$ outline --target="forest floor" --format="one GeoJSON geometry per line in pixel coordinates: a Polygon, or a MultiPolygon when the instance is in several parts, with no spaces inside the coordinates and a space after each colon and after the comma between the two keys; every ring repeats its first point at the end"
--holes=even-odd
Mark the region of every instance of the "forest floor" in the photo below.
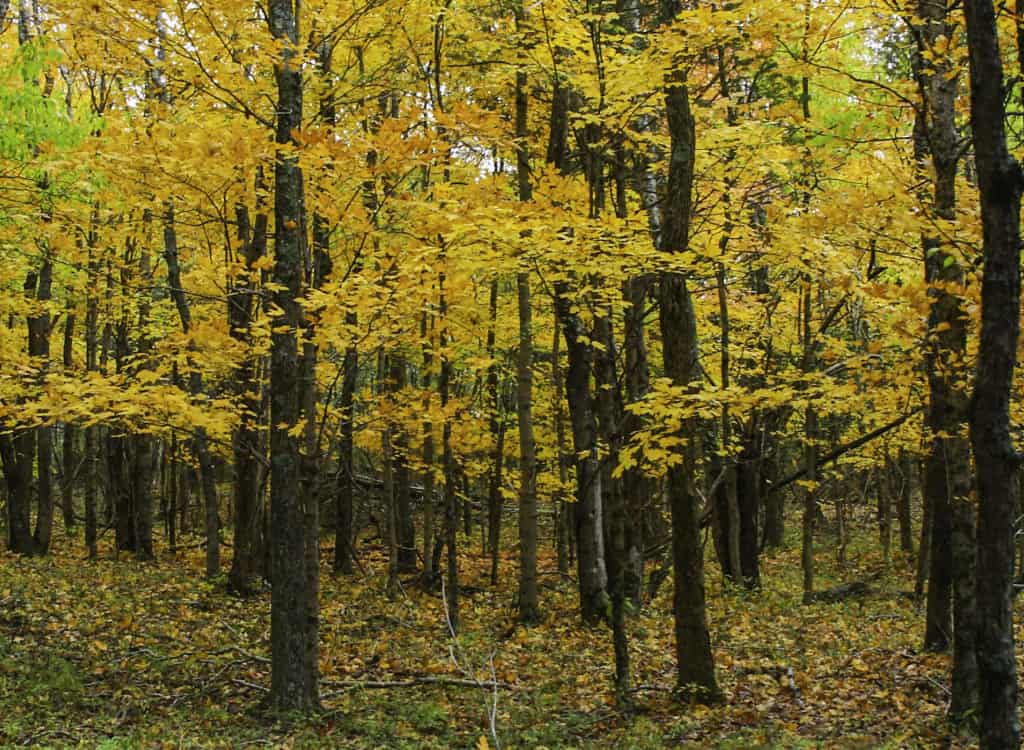
{"type": "MultiPolygon", "coordinates": [[[[573,583],[558,580],[551,557],[542,557],[544,622],[530,629],[513,626],[514,558],[502,559],[502,585],[491,588],[477,539],[463,561],[463,581],[475,591],[463,599],[463,628],[456,644],[448,634],[441,597],[408,584],[395,602],[384,597],[384,565],[381,550],[363,547],[363,574],[348,579],[331,576],[325,556],[322,580],[321,653],[323,713],[312,719],[270,720],[261,709],[268,685],[269,595],[244,601],[228,594],[223,581],[204,582],[200,548],[144,565],[106,549],[97,563],[86,562],[81,546],[57,535],[53,557],[25,560],[0,552],[0,746],[119,748],[494,748],[490,714],[502,748],[851,748],[970,747],[970,738],[951,734],[943,720],[949,657],[920,653],[923,612],[905,593],[914,586],[907,561],[898,557],[864,597],[833,604],[801,605],[798,547],[763,556],[763,588],[754,594],[723,586],[716,563],[707,564],[709,617],[719,679],[727,700],[714,708],[678,704],[668,690],[674,677],[670,580],[629,624],[637,712],[627,719],[613,710],[611,636],[606,628],[586,629],[578,623],[573,583]],[[473,685],[493,678],[504,686],[495,693],[473,685]]],[[[838,566],[827,536],[819,542],[819,587],[878,574],[883,565],[874,540],[866,537],[849,546],[846,566],[838,566]]]]}

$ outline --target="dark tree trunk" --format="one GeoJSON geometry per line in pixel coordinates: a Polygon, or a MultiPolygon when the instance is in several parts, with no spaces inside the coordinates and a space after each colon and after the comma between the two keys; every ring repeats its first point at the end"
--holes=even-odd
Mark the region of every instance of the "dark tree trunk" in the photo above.
{"type": "MultiPolygon", "coordinates": [[[[955,572],[952,547],[954,505],[969,494],[968,443],[963,431],[967,417],[966,393],[955,384],[962,377],[957,363],[962,361],[966,346],[967,322],[956,287],[963,286],[963,275],[955,248],[944,248],[939,231],[922,236],[926,282],[935,285],[930,292],[932,303],[928,319],[929,342],[925,360],[930,390],[927,417],[929,436],[923,489],[931,512],[929,580],[924,645],[928,651],[947,651],[953,640],[952,624],[953,590],[955,572]]],[[[915,67],[924,108],[918,124],[919,137],[915,139],[915,155],[921,163],[930,157],[934,177],[932,197],[922,196],[935,220],[955,221],[955,185],[959,150],[955,116],[957,76],[942,59],[924,64],[924,55],[932,55],[932,48],[952,33],[945,4],[921,1],[917,9],[922,21],[915,67]]]]}
{"type": "Polygon", "coordinates": [[[897,498],[897,515],[899,527],[900,543],[900,550],[907,555],[912,555],[914,550],[913,545],[912,501],[916,484],[916,475],[914,471],[914,462],[909,453],[901,448],[897,462],[898,472],[900,477],[899,492],[897,498]]]}
{"type": "Polygon", "coordinates": [[[556,449],[558,453],[559,484],[557,494],[553,501],[555,506],[555,543],[559,574],[568,575],[571,561],[571,550],[573,531],[573,526],[570,522],[569,504],[564,496],[565,489],[568,485],[568,473],[569,461],[566,442],[564,407],[565,402],[563,378],[560,356],[561,326],[555,305],[555,316],[552,339],[552,378],[556,440],[556,449]]]}
{"type": "Polygon", "coordinates": [[[32,465],[32,453],[27,451],[23,436],[27,430],[23,430],[13,438],[5,434],[0,434],[0,451],[7,489],[7,544],[10,551],[25,555],[35,554],[35,541],[31,533],[30,518],[32,465]]]}
{"type": "MultiPolygon", "coordinates": [[[[519,429],[520,479],[518,520],[519,534],[519,620],[530,623],[538,621],[540,616],[537,579],[537,508],[536,485],[537,463],[533,429],[532,402],[533,397],[532,376],[533,359],[532,308],[528,273],[520,272],[517,276],[519,319],[519,349],[517,359],[517,413],[519,429]]],[[[521,91],[525,83],[517,83],[517,92],[521,91]]],[[[521,188],[520,197],[528,200],[528,190],[525,198],[521,188]]],[[[525,79],[525,74],[520,71],[519,76],[525,79]]]]}
{"type": "MultiPolygon", "coordinates": [[[[596,418],[593,411],[590,381],[592,374],[593,354],[590,342],[592,333],[574,310],[568,283],[555,283],[555,303],[556,317],[565,337],[568,362],[565,387],[573,440],[573,455],[576,472],[576,501],[573,505],[581,618],[587,623],[595,623],[606,616],[608,600],[603,534],[600,473],[598,455],[596,418]]],[[[569,90],[556,79],[551,109],[547,161],[563,174],[568,169],[568,146],[569,90]]]]}
{"type": "Polygon", "coordinates": [[[146,435],[137,435],[132,438],[133,448],[131,457],[132,463],[132,470],[130,479],[134,513],[133,520],[135,525],[134,534],[136,542],[135,553],[140,560],[150,560],[154,559],[152,516],[153,510],[152,506],[153,442],[152,438],[146,435]]]}
{"type": "Polygon", "coordinates": [[[258,357],[252,350],[251,328],[255,316],[257,271],[252,268],[253,263],[266,254],[268,217],[263,210],[259,210],[251,228],[248,212],[244,206],[237,206],[236,211],[237,232],[243,246],[245,269],[230,281],[228,300],[229,334],[246,348],[244,358],[236,373],[235,387],[241,408],[241,419],[233,437],[234,477],[234,532],[232,562],[229,574],[229,584],[234,591],[242,595],[253,593],[257,576],[262,572],[260,479],[260,435],[259,426],[262,407],[261,386],[258,375],[258,357]]]}
{"type": "MultiPolygon", "coordinates": [[[[153,438],[145,433],[132,435],[130,490],[133,507],[134,532],[136,543],[135,552],[138,559],[146,561],[154,559],[152,484],[154,469],[153,438]]],[[[145,235],[137,246],[139,252],[138,269],[144,288],[139,292],[137,336],[136,349],[138,353],[140,371],[152,367],[152,341],[148,333],[150,309],[150,292],[148,286],[151,276],[150,234],[152,218],[148,210],[143,213],[143,224],[145,235]]]]}
{"type": "Polygon", "coordinates": [[[741,577],[745,586],[751,589],[760,585],[758,519],[760,514],[762,477],[758,443],[759,433],[755,419],[751,433],[746,435],[737,466],[737,496],[740,524],[739,537],[740,569],[741,577]]]}
{"type": "Polygon", "coordinates": [[[107,483],[106,490],[108,499],[113,505],[115,544],[117,551],[133,551],[137,550],[136,526],[134,516],[134,509],[128,468],[131,464],[129,442],[127,437],[110,432],[106,440],[107,464],[107,483]]]}
{"type": "Polygon", "coordinates": [[[928,580],[930,568],[931,551],[932,505],[928,498],[926,492],[922,495],[922,519],[920,531],[919,550],[917,562],[915,581],[915,597],[918,601],[925,597],[925,586],[928,580]]]}
{"type": "MultiPolygon", "coordinates": [[[[35,313],[28,318],[28,350],[39,372],[39,385],[44,386],[49,366],[50,348],[51,317],[46,306],[51,298],[53,264],[50,254],[47,249],[37,277],[37,286],[30,292],[35,299],[37,307],[35,313]]],[[[36,426],[37,512],[34,539],[35,552],[40,555],[48,552],[51,540],[54,511],[52,483],[52,428],[47,425],[36,426]]],[[[31,277],[35,279],[37,274],[31,273],[31,277]]]]}
{"type": "MultiPolygon", "coordinates": [[[[767,548],[780,549],[784,545],[785,527],[784,519],[785,501],[785,494],[779,491],[768,491],[763,493],[765,511],[764,528],[764,543],[767,548]]],[[[762,473],[761,482],[762,490],[766,481],[769,483],[769,489],[777,476],[776,467],[778,459],[774,456],[764,456],[761,460],[762,473]]]]}
{"type": "Polygon", "coordinates": [[[334,571],[348,576],[354,572],[354,550],[352,546],[354,537],[353,516],[355,490],[354,443],[354,398],[358,372],[358,352],[354,345],[346,349],[343,365],[344,369],[340,402],[341,416],[338,464],[338,477],[336,490],[337,504],[336,511],[334,571]]]}
{"type": "Polygon", "coordinates": [[[177,506],[179,498],[179,490],[180,472],[178,462],[178,443],[176,435],[172,435],[171,441],[165,457],[165,463],[168,474],[167,501],[167,512],[165,520],[165,524],[168,546],[172,554],[177,553],[177,506]]]}
{"type": "MultiPolygon", "coordinates": [[[[61,455],[63,480],[61,486],[62,497],[61,505],[64,527],[67,532],[71,531],[75,525],[73,494],[77,476],[77,464],[75,450],[77,431],[73,423],[68,422],[63,425],[62,448],[61,455]]],[[[73,354],[74,332],[76,317],[73,312],[68,311],[65,319],[63,349],[63,365],[65,374],[70,375],[73,370],[73,354]]]]}
{"type": "MultiPolygon", "coordinates": [[[[668,469],[667,486],[672,523],[672,544],[677,675],[677,684],[681,691],[696,700],[713,701],[720,699],[706,618],[703,559],[698,513],[698,501],[694,487],[696,427],[692,422],[686,426],[688,442],[682,462],[668,469]]],[[[663,212],[662,250],[674,253],[684,252],[688,247],[691,218],[695,152],[695,129],[685,74],[678,64],[665,78],[665,103],[670,141],[669,169],[663,212]]],[[[664,271],[659,278],[659,318],[662,340],[665,373],[676,387],[691,389],[699,374],[696,316],[685,278],[677,272],[664,271]]],[[[663,21],[670,22],[678,11],[678,3],[666,0],[662,8],[663,21]]]]}
{"type": "MultiPolygon", "coordinates": [[[[392,429],[393,453],[395,516],[397,539],[397,564],[399,573],[413,573],[417,571],[417,553],[411,495],[411,473],[408,459],[409,441],[408,436],[397,423],[392,429]]],[[[391,387],[396,394],[407,386],[407,368],[405,359],[396,353],[390,357],[390,373],[391,387]]]]}
{"type": "MultiPolygon", "coordinates": [[[[520,479],[518,519],[519,543],[519,579],[518,583],[519,621],[526,623],[538,622],[540,614],[537,573],[537,531],[538,523],[537,500],[537,460],[533,424],[533,359],[532,305],[529,272],[519,271],[516,276],[519,331],[516,365],[517,389],[517,418],[519,433],[520,479]]],[[[528,116],[529,98],[526,69],[522,66],[516,70],[515,87],[515,126],[517,141],[517,184],[518,200],[528,202],[532,200],[532,185],[530,181],[530,153],[528,143],[528,116]]],[[[524,3],[518,2],[515,8],[517,30],[522,32],[525,19],[524,3]]],[[[521,40],[518,54],[521,64],[525,62],[525,41],[521,40]]],[[[492,298],[492,312],[496,307],[496,299],[492,298]]]]}
{"type": "Polygon", "coordinates": [[[500,554],[500,542],[501,520],[503,502],[501,490],[504,459],[504,421],[500,412],[501,406],[498,393],[499,379],[495,348],[499,286],[498,278],[491,280],[489,303],[489,325],[487,333],[486,346],[487,355],[490,360],[487,373],[486,384],[489,414],[489,428],[493,445],[490,470],[488,476],[488,524],[487,547],[491,557],[490,579],[492,587],[497,585],[500,554]]]}
{"type": "Polygon", "coordinates": [[[618,464],[621,447],[621,422],[624,409],[616,368],[616,350],[613,331],[608,317],[600,317],[594,323],[595,338],[599,344],[595,356],[595,367],[600,434],[607,453],[601,469],[602,502],[607,513],[606,524],[608,578],[612,609],[611,614],[615,660],[615,687],[616,701],[620,708],[629,710],[632,706],[632,696],[630,692],[630,664],[625,613],[626,608],[627,528],[628,523],[621,481],[613,476],[612,468],[618,464]]]}
{"type": "Polygon", "coordinates": [[[448,623],[452,632],[457,632],[460,624],[460,601],[457,539],[458,523],[458,504],[454,460],[451,442],[451,423],[447,410],[450,395],[452,368],[450,359],[446,353],[449,340],[447,315],[448,311],[445,283],[446,275],[443,270],[439,276],[439,315],[441,322],[440,339],[441,357],[438,387],[442,410],[445,414],[442,429],[442,459],[444,482],[445,506],[445,523],[444,534],[447,551],[447,589],[446,598],[448,623]]]}
{"type": "MultiPolygon", "coordinates": [[[[636,467],[625,470],[622,477],[622,487],[626,517],[626,554],[623,584],[624,594],[634,607],[639,608],[642,599],[644,567],[644,517],[651,512],[651,505],[654,494],[654,481],[636,467]]],[[[627,399],[630,404],[641,400],[649,390],[649,376],[644,328],[644,306],[647,294],[648,280],[640,278],[626,281],[625,290],[627,305],[624,315],[624,346],[625,368],[624,379],[627,399]]],[[[622,419],[623,441],[641,428],[641,419],[631,412],[626,412],[622,419]]]]}
{"type": "Polygon", "coordinates": [[[577,566],[581,616],[586,623],[596,623],[606,616],[608,599],[607,592],[607,574],[604,554],[600,470],[597,452],[597,426],[591,403],[592,399],[590,383],[593,356],[590,341],[590,335],[577,315],[573,314],[564,283],[556,286],[556,305],[565,338],[568,357],[566,392],[572,429],[576,473],[575,534],[577,542],[577,566]]]}
{"type": "Polygon", "coordinates": [[[292,134],[302,127],[302,73],[298,58],[298,22],[292,0],[270,0],[268,7],[271,34],[283,45],[280,61],[276,64],[277,104],[276,142],[279,146],[275,164],[274,199],[275,262],[272,276],[277,288],[272,293],[273,304],[282,311],[272,331],[270,375],[271,547],[271,706],[278,711],[311,711],[319,706],[317,569],[310,567],[307,503],[313,501],[303,493],[300,439],[293,431],[303,417],[302,384],[303,373],[298,348],[298,335],[304,328],[303,312],[299,304],[304,268],[304,180],[297,158],[289,149],[295,146],[292,134]]]}
{"type": "Polygon", "coordinates": [[[978,620],[977,645],[980,690],[980,746],[985,750],[1018,748],[1021,740],[1017,701],[1017,683],[1012,614],[1013,516],[1017,502],[1016,472],[1021,456],[1013,448],[1010,430],[1009,407],[1019,334],[1020,286],[1020,211],[1022,180],[1021,167],[1008,151],[1005,124],[1004,82],[995,13],[991,0],[965,0],[971,91],[971,120],[981,208],[984,264],[980,339],[970,418],[970,437],[975,460],[978,501],[976,611],[978,620]]]}
{"type": "MultiPolygon", "coordinates": [[[[97,524],[96,495],[99,478],[99,459],[100,455],[99,428],[95,425],[85,427],[84,454],[85,469],[84,498],[85,525],[84,533],[89,559],[95,559],[97,555],[97,524]]],[[[86,369],[89,374],[98,371],[98,328],[99,298],[94,284],[90,284],[87,291],[85,325],[86,369]]],[[[97,255],[99,210],[95,204],[90,214],[89,230],[86,239],[89,275],[91,279],[97,280],[100,269],[100,261],[97,255]]]]}
{"type": "MultiPolygon", "coordinates": [[[[218,575],[220,571],[219,506],[215,480],[213,460],[208,447],[208,438],[204,428],[196,428],[193,434],[192,447],[199,466],[200,485],[204,503],[204,523],[206,547],[206,576],[211,577],[218,575]]],[[[163,227],[164,241],[164,257],[166,262],[170,292],[176,306],[183,332],[188,336],[191,331],[191,315],[187,297],[181,281],[178,247],[173,205],[169,202],[166,207],[163,227]]],[[[189,369],[188,390],[193,397],[201,396],[204,389],[202,374],[192,357],[197,347],[191,338],[188,343],[187,365],[189,369]]]]}

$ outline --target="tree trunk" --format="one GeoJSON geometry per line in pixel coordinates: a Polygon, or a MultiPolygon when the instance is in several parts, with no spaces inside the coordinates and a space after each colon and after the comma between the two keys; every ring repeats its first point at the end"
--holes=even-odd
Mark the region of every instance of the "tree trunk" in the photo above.
{"type": "MultiPolygon", "coordinates": [[[[396,599],[399,592],[399,582],[398,578],[399,564],[399,550],[394,474],[395,459],[392,444],[392,426],[389,422],[384,425],[381,435],[382,489],[385,519],[384,530],[388,554],[386,593],[390,600],[396,599]]],[[[387,357],[381,350],[378,362],[378,381],[384,381],[387,371],[387,357]]],[[[391,381],[389,389],[393,390],[395,382],[391,381]]]]}
{"type": "MultiPolygon", "coordinates": [[[[520,479],[518,521],[519,531],[519,619],[523,622],[536,622],[540,618],[537,581],[537,539],[536,450],[533,431],[532,402],[533,395],[532,380],[533,354],[532,321],[532,308],[528,273],[520,272],[517,276],[519,319],[519,349],[517,359],[517,414],[519,430],[520,465],[520,479]]],[[[525,84],[518,81],[519,77],[525,78],[525,74],[521,72],[517,74],[517,95],[525,84]]]]}
{"type": "MultiPolygon", "coordinates": [[[[74,424],[68,422],[63,424],[63,436],[61,453],[63,481],[61,486],[62,496],[61,507],[65,531],[69,532],[75,527],[74,503],[73,498],[74,488],[77,477],[77,465],[75,451],[77,431],[74,424]]],[[[74,313],[69,310],[66,314],[64,330],[63,351],[63,365],[65,374],[70,375],[73,370],[73,353],[74,331],[76,317],[74,313]]]]}
{"type": "MultiPolygon", "coordinates": [[[[35,554],[35,541],[31,532],[30,519],[32,454],[26,451],[21,434],[11,437],[5,434],[0,434],[0,451],[7,489],[7,515],[8,549],[13,552],[25,555],[35,554]]],[[[23,429],[21,433],[29,432],[23,429]]]]}
{"type": "MultiPolygon", "coordinates": [[[[395,514],[398,550],[397,564],[399,573],[414,573],[418,570],[414,520],[412,511],[411,492],[411,475],[408,459],[409,440],[403,429],[396,425],[393,432],[393,462],[395,486],[395,514]]],[[[391,374],[392,386],[396,393],[402,391],[407,384],[407,369],[405,359],[395,353],[391,358],[391,374]]]]}
{"type": "Polygon", "coordinates": [[[913,469],[914,463],[909,452],[900,448],[897,464],[899,474],[901,479],[897,501],[897,515],[899,527],[900,545],[901,552],[909,556],[913,555],[913,546],[912,501],[916,484],[916,474],[913,469]]]}
{"type": "MultiPolygon", "coordinates": [[[[428,417],[423,422],[422,460],[424,464],[423,481],[423,498],[424,512],[422,556],[423,560],[423,570],[422,581],[425,588],[434,585],[438,570],[435,564],[432,548],[435,535],[435,481],[434,468],[435,460],[434,429],[432,420],[428,417]]],[[[421,338],[423,342],[423,375],[420,385],[423,391],[422,406],[424,414],[430,415],[431,397],[431,370],[433,361],[432,350],[433,327],[428,322],[429,313],[424,311],[421,321],[421,338]]]]}
{"type": "Polygon", "coordinates": [[[234,523],[232,561],[228,580],[232,590],[243,596],[254,593],[256,578],[262,572],[260,479],[260,419],[262,412],[261,384],[258,374],[258,356],[252,349],[251,327],[255,320],[257,272],[252,265],[266,254],[268,217],[260,205],[251,228],[247,209],[241,205],[236,207],[237,232],[243,248],[244,269],[230,281],[228,297],[229,334],[245,348],[244,358],[235,374],[235,389],[241,408],[241,417],[233,437],[234,480],[233,487],[234,523]]]}
{"type": "Polygon", "coordinates": [[[592,365],[592,352],[589,335],[578,316],[572,312],[565,284],[556,284],[556,304],[565,339],[568,356],[568,370],[566,380],[566,393],[572,427],[576,473],[575,532],[577,543],[577,566],[581,616],[585,623],[596,623],[606,616],[608,599],[607,594],[607,575],[603,544],[603,530],[601,520],[601,486],[597,444],[597,427],[591,404],[590,382],[592,365]]]}
{"type": "Polygon", "coordinates": [[[310,567],[306,503],[313,501],[302,493],[302,471],[299,439],[294,430],[303,417],[302,368],[298,348],[298,335],[304,328],[303,312],[299,303],[303,275],[304,241],[304,182],[294,149],[293,133],[302,127],[302,73],[298,58],[298,20],[291,0],[271,0],[268,4],[270,32],[283,45],[275,73],[277,88],[276,156],[274,190],[275,260],[272,277],[276,287],[270,297],[280,312],[271,333],[270,395],[271,497],[271,681],[270,704],[274,710],[308,712],[319,707],[317,643],[318,633],[317,569],[310,567]]]}
{"type": "Polygon", "coordinates": [[[458,523],[458,504],[455,477],[454,459],[451,442],[451,423],[447,411],[450,396],[451,364],[447,351],[449,341],[447,313],[448,309],[445,285],[446,273],[442,270],[439,276],[439,314],[441,322],[440,339],[441,360],[439,381],[438,385],[442,411],[445,415],[442,426],[442,459],[445,501],[445,544],[447,548],[447,592],[446,596],[448,624],[453,632],[458,632],[460,621],[459,605],[460,601],[457,539],[458,523]]]}
{"type": "Polygon", "coordinates": [[[490,362],[487,373],[486,384],[489,413],[489,428],[493,445],[490,469],[488,476],[488,523],[487,546],[491,558],[490,577],[492,587],[497,585],[500,554],[500,542],[501,520],[503,501],[501,492],[504,457],[504,422],[500,412],[498,364],[496,358],[495,346],[499,289],[499,282],[497,277],[491,279],[489,305],[489,323],[486,342],[486,351],[490,362]]]}
{"type": "MultiPolygon", "coordinates": [[[[153,456],[153,438],[143,432],[132,436],[130,491],[132,499],[136,558],[147,561],[154,560],[152,484],[154,471],[153,456]]],[[[139,371],[151,368],[152,341],[148,333],[150,308],[151,304],[149,287],[139,290],[137,351],[139,358],[139,371]]],[[[151,258],[150,249],[152,216],[147,209],[143,214],[144,235],[138,245],[138,275],[141,280],[151,279],[151,258]]]]}
{"type": "MultiPolygon", "coordinates": [[[[667,488],[671,513],[677,674],[677,684],[682,693],[700,701],[714,701],[720,699],[706,618],[703,561],[696,492],[693,487],[698,432],[692,421],[684,427],[689,441],[681,463],[668,468],[667,488]]],[[[662,251],[677,253],[687,251],[691,219],[695,153],[695,130],[686,78],[681,65],[675,65],[665,80],[665,103],[670,141],[669,169],[663,212],[662,251]]],[[[691,389],[699,376],[696,316],[685,278],[677,272],[663,271],[659,281],[659,314],[665,373],[676,387],[691,389]]],[[[670,0],[663,4],[663,22],[671,22],[679,10],[678,3],[670,0]]]]}
{"type": "Polygon", "coordinates": [[[970,420],[970,438],[975,460],[978,501],[976,611],[978,620],[977,647],[980,686],[980,747],[986,750],[1020,747],[1021,737],[1017,703],[1017,683],[1012,611],[1013,519],[1018,490],[1015,476],[1021,457],[1013,448],[1010,430],[1009,407],[1019,334],[1020,287],[1020,211],[1022,180],[1021,167],[1008,151],[1005,124],[1004,82],[995,13],[991,0],[965,0],[971,91],[971,127],[974,142],[983,232],[984,271],[982,281],[981,328],[970,420]]]}
{"type": "MultiPolygon", "coordinates": [[[[85,467],[84,504],[85,519],[84,526],[85,543],[90,560],[97,557],[97,526],[96,495],[99,478],[99,428],[94,425],[85,427],[84,455],[85,467]]],[[[86,371],[91,374],[98,370],[98,329],[99,299],[94,285],[90,284],[87,291],[85,327],[86,361],[86,371]]],[[[87,263],[90,279],[97,279],[100,269],[100,261],[97,256],[99,209],[94,203],[90,216],[89,228],[86,240],[88,258],[87,263]]]]}
{"type": "Polygon", "coordinates": [[[915,598],[919,601],[925,597],[925,585],[928,580],[929,572],[931,568],[931,542],[932,520],[932,505],[928,498],[926,492],[922,495],[922,519],[920,531],[919,550],[916,569],[915,584],[915,598]]]}
{"type": "MultiPolygon", "coordinates": [[[[926,282],[933,286],[930,292],[932,303],[928,319],[929,346],[925,353],[929,387],[927,422],[929,431],[924,490],[931,511],[930,564],[924,646],[928,651],[947,651],[952,641],[952,615],[954,575],[952,544],[954,504],[969,492],[968,442],[963,432],[967,417],[966,393],[956,385],[966,346],[967,322],[956,287],[962,287],[964,279],[955,248],[944,249],[940,231],[922,236],[926,282]]],[[[915,155],[920,163],[930,156],[934,178],[929,210],[935,220],[956,221],[955,181],[960,148],[956,123],[955,104],[958,85],[957,75],[941,54],[934,63],[922,61],[953,32],[946,5],[920,1],[916,10],[923,20],[915,64],[920,90],[925,106],[920,125],[922,137],[915,138],[915,155]]]]}
{"type": "Polygon", "coordinates": [[[354,536],[353,519],[355,488],[354,445],[354,397],[358,373],[358,351],[353,344],[346,349],[343,365],[344,369],[340,402],[341,416],[338,463],[338,477],[336,491],[337,502],[336,507],[334,572],[350,576],[354,571],[354,555],[353,542],[354,536]]]}
{"type": "MultiPolygon", "coordinates": [[[[205,560],[207,577],[217,576],[220,571],[219,504],[216,488],[213,461],[208,446],[208,439],[204,428],[196,428],[193,434],[192,447],[199,466],[200,486],[204,503],[204,524],[206,548],[205,560]]],[[[188,336],[191,332],[191,313],[181,278],[173,203],[167,202],[163,226],[164,242],[164,257],[166,262],[170,292],[176,306],[183,332],[188,336]]],[[[193,358],[197,348],[195,342],[189,338],[186,364],[189,369],[188,390],[193,398],[200,396],[204,389],[202,374],[193,358]]]]}
{"type": "MultiPolygon", "coordinates": [[[[49,551],[54,513],[52,485],[52,428],[47,425],[36,426],[37,512],[34,538],[35,554],[44,554],[49,551]]],[[[53,264],[48,248],[38,273],[38,285],[32,292],[38,307],[28,320],[28,350],[39,371],[39,385],[43,386],[49,370],[51,317],[46,306],[52,297],[52,278],[53,264]]]]}
{"type": "Polygon", "coordinates": [[[572,541],[573,526],[570,522],[569,505],[564,496],[565,489],[568,485],[568,467],[569,463],[566,443],[564,405],[565,401],[562,369],[560,357],[561,326],[556,304],[554,312],[554,321],[551,352],[552,366],[552,380],[554,407],[554,417],[558,458],[559,482],[557,495],[553,500],[556,515],[555,524],[555,542],[558,570],[561,575],[568,575],[571,561],[570,552],[572,541]]]}

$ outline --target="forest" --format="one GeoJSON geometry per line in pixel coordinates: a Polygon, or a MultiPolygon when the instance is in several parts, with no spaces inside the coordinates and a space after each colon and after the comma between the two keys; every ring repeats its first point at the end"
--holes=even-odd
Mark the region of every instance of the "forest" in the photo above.
{"type": "Polygon", "coordinates": [[[1020,209],[1024,173],[1024,5],[971,0],[0,0],[0,698],[0,746],[48,748],[962,748],[1020,748],[1016,591],[1024,585],[1024,511],[1019,500],[1024,391],[1014,375],[1020,343],[1020,209]]]}

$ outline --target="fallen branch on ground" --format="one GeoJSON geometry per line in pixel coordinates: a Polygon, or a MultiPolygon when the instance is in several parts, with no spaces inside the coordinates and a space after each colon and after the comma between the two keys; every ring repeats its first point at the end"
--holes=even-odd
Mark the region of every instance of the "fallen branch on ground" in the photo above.
{"type": "Polygon", "coordinates": [[[327,687],[333,687],[343,689],[354,689],[358,688],[377,689],[404,688],[413,687],[421,685],[445,685],[486,689],[520,690],[521,688],[515,685],[490,680],[486,681],[479,681],[471,679],[428,675],[420,675],[401,680],[325,680],[320,683],[327,687]]]}
{"type": "Polygon", "coordinates": [[[822,602],[829,603],[841,601],[847,598],[866,595],[870,590],[867,581],[859,580],[846,583],[827,589],[819,591],[808,592],[804,594],[803,603],[808,604],[822,602]]]}

